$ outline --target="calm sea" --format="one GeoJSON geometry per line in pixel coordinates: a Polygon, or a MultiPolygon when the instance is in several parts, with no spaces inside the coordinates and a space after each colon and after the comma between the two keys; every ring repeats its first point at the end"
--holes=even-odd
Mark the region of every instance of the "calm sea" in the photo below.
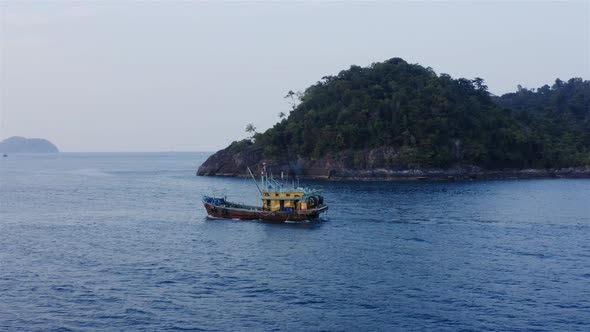
{"type": "Polygon", "coordinates": [[[287,224],[207,219],[199,197],[210,192],[225,193],[238,202],[255,203],[256,188],[248,179],[195,177],[196,167],[209,155],[201,153],[154,153],[84,154],[64,153],[56,155],[13,155],[0,159],[0,331],[102,331],[165,330],[258,331],[455,331],[459,330],[548,331],[590,331],[590,180],[565,179],[398,183],[389,182],[306,182],[313,186],[322,186],[331,211],[318,223],[287,224]]]}

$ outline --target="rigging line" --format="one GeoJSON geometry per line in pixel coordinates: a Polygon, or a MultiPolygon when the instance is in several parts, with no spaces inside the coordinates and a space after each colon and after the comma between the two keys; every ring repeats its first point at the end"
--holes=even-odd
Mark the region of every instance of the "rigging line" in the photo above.
{"type": "Polygon", "coordinates": [[[262,196],[262,192],[252,172],[248,166],[247,169],[255,184],[257,188],[260,193],[261,197],[262,196]]]}

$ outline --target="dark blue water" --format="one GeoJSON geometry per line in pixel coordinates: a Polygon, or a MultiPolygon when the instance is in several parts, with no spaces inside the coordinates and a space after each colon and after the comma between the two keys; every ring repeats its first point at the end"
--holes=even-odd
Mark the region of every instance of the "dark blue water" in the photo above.
{"type": "Polygon", "coordinates": [[[208,155],[169,153],[161,154],[63,154],[52,156],[12,155],[0,161],[0,330],[15,331],[42,330],[85,331],[162,330],[283,330],[287,331],[402,330],[489,330],[588,331],[590,327],[590,180],[549,180],[393,183],[379,182],[317,182],[308,184],[324,186],[324,195],[331,208],[324,221],[302,224],[278,224],[224,220],[207,220],[199,199],[201,194],[224,191],[237,200],[252,204],[256,189],[249,180],[194,177],[195,169],[208,155]]]}

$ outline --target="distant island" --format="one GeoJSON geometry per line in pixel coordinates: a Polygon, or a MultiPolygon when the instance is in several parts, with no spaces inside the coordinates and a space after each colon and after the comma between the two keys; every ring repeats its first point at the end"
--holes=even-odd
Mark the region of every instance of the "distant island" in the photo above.
{"type": "Polygon", "coordinates": [[[0,153],[58,153],[59,151],[57,147],[52,143],[47,140],[38,138],[27,138],[18,136],[14,136],[4,140],[0,142],[0,153]]]}
{"type": "Polygon", "coordinates": [[[556,80],[551,86],[545,85],[537,89],[527,89],[519,86],[517,91],[500,96],[490,94],[482,78],[454,79],[446,74],[437,75],[432,69],[408,63],[398,57],[366,67],[352,66],[335,76],[327,76],[301,93],[289,92],[286,97],[292,104],[291,114],[278,113],[281,121],[263,133],[257,133],[252,123],[245,130],[253,134],[251,139],[236,141],[211,156],[198,168],[197,175],[246,176],[246,166],[255,169],[263,162],[268,163],[275,174],[283,173],[302,178],[351,179],[389,179],[542,177],[553,176],[590,177],[590,81],[574,78],[567,81],[556,80]]]}

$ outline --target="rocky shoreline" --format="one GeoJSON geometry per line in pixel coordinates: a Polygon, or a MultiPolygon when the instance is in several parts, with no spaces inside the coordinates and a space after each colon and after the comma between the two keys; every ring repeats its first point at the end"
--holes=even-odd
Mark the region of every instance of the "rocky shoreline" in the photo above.
{"type": "MultiPolygon", "coordinates": [[[[414,169],[398,171],[384,169],[366,170],[343,170],[341,175],[334,175],[334,176],[314,174],[306,174],[296,175],[297,178],[304,180],[352,181],[413,181],[436,180],[463,180],[486,179],[490,180],[497,179],[527,179],[550,178],[590,178],[590,166],[584,167],[576,167],[556,169],[490,170],[479,169],[476,167],[463,167],[451,169],[438,170],[430,169],[414,169]]],[[[197,171],[198,176],[244,177],[250,177],[247,173],[243,172],[206,174],[197,171]]]]}
{"type": "Polygon", "coordinates": [[[479,179],[520,179],[543,178],[590,178],[590,165],[564,168],[528,169],[513,169],[489,170],[470,165],[460,165],[444,169],[438,168],[417,168],[405,163],[398,149],[386,147],[356,151],[345,151],[313,160],[300,159],[267,160],[262,157],[262,153],[251,147],[233,151],[229,148],[219,151],[208,158],[197,170],[197,175],[204,176],[248,177],[247,166],[256,172],[265,161],[269,168],[275,175],[284,174],[302,179],[317,179],[338,181],[347,180],[378,181],[452,180],[479,179]]]}
{"type": "Polygon", "coordinates": [[[486,170],[471,166],[466,166],[448,169],[415,169],[399,171],[395,171],[382,169],[372,170],[361,170],[349,173],[345,176],[323,177],[310,177],[314,179],[323,179],[336,181],[341,180],[378,181],[409,181],[432,180],[462,180],[485,179],[523,179],[546,178],[590,178],[590,167],[563,168],[561,169],[531,169],[517,170],[513,169],[503,170],[486,170]]]}

